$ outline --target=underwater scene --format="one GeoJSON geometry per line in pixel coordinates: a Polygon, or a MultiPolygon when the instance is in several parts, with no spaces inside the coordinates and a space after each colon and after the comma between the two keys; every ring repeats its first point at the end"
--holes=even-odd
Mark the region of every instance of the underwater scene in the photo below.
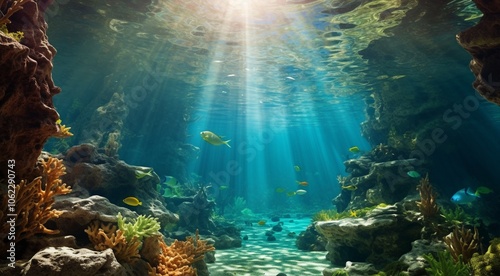
{"type": "Polygon", "coordinates": [[[500,1],[471,0],[111,0],[0,0],[0,275],[210,275],[217,276],[246,275],[283,276],[310,275],[500,275],[500,59],[500,1]]]}

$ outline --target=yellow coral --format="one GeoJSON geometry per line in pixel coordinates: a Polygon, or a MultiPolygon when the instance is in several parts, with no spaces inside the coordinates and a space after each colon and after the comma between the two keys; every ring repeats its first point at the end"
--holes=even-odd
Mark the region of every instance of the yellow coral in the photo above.
{"type": "Polygon", "coordinates": [[[58,129],[57,134],[56,132],[53,136],[57,138],[65,138],[73,136],[73,135],[70,131],[71,127],[66,127],[66,126],[61,124],[61,119],[60,119],[56,121],[56,125],[58,129]]]}
{"type": "Polygon", "coordinates": [[[139,249],[142,243],[134,236],[128,243],[121,230],[117,230],[117,226],[110,223],[106,224],[101,223],[98,221],[93,221],[85,231],[88,235],[90,240],[94,246],[95,249],[101,251],[111,248],[113,251],[116,258],[119,262],[125,262],[130,263],[140,258],[139,249]]]}

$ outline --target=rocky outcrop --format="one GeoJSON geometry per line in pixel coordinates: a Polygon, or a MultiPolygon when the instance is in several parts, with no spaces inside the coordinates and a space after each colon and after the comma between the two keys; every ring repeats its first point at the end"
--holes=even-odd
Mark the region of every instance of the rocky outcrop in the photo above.
{"type": "Polygon", "coordinates": [[[389,207],[375,209],[365,217],[361,218],[347,218],[339,220],[316,222],[316,228],[328,241],[326,248],[328,250],[327,259],[331,261],[334,265],[344,265],[347,261],[356,262],[368,262],[379,265],[383,265],[398,259],[402,255],[411,250],[411,242],[419,238],[420,236],[421,225],[416,221],[416,216],[412,217],[405,213],[402,206],[387,206],[389,207]]]}
{"type": "Polygon", "coordinates": [[[474,0],[477,7],[484,15],[476,25],[458,34],[457,37],[459,44],[471,54],[473,59],[470,63],[470,68],[477,79],[473,83],[474,88],[485,98],[490,101],[500,105],[500,11],[500,3],[497,1],[474,0]]]}
{"type": "MultiPolygon", "coordinates": [[[[44,19],[44,11],[52,0],[42,0],[38,1],[29,1],[24,4],[22,9],[17,11],[8,19],[12,22],[5,25],[10,33],[20,31],[24,32],[20,43],[0,30],[0,119],[0,148],[3,152],[0,156],[0,164],[3,168],[7,168],[7,160],[15,160],[16,179],[32,179],[34,175],[35,165],[38,158],[47,139],[58,132],[56,121],[60,117],[54,108],[52,97],[60,92],[60,88],[55,85],[52,79],[52,60],[57,50],[49,43],[46,33],[47,25],[44,19]]],[[[6,179],[7,170],[0,170],[0,179],[6,179]]],[[[2,11],[3,15],[7,11],[2,11]]]]}
{"type": "Polygon", "coordinates": [[[125,275],[125,269],[119,264],[114,255],[112,249],[107,249],[103,251],[93,251],[85,248],[79,249],[75,249],[67,247],[49,247],[35,254],[29,261],[26,267],[22,270],[22,275],[30,276],[41,275],[45,275],[49,276],[54,275],[91,276],[98,275],[102,276],[107,275],[125,275]]]}
{"type": "MultiPolygon", "coordinates": [[[[178,221],[178,216],[167,209],[165,205],[163,197],[156,192],[156,186],[160,181],[158,176],[149,168],[129,165],[122,161],[98,151],[93,145],[88,144],[84,144],[70,148],[63,158],[65,164],[67,169],[67,174],[62,177],[63,181],[74,188],[78,194],[87,191],[89,195],[97,195],[105,197],[109,200],[111,204],[107,203],[103,198],[94,197],[78,201],[67,199],[73,202],[61,203],[59,204],[73,205],[74,210],[80,210],[87,213],[90,216],[97,216],[97,212],[104,214],[108,214],[110,210],[115,211],[119,211],[117,206],[126,207],[126,209],[132,209],[140,214],[155,216],[163,227],[178,221]],[[123,199],[132,196],[137,198],[143,203],[138,206],[129,206],[122,202],[123,199]],[[88,213],[87,207],[92,206],[92,212],[88,213]],[[142,174],[137,177],[136,173],[142,174]],[[100,208],[95,209],[96,205],[100,208]]],[[[108,218],[102,221],[109,221],[108,218]]],[[[114,212],[115,217],[118,212],[114,212]]]]}

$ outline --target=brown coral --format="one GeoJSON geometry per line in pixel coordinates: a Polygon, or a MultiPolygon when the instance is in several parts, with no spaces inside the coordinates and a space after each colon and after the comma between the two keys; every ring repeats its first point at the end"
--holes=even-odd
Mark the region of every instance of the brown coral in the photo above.
{"type": "MultiPolygon", "coordinates": [[[[65,174],[65,167],[60,159],[49,157],[47,161],[41,160],[42,174],[29,183],[23,180],[20,184],[15,187],[15,192],[16,198],[15,209],[9,209],[9,214],[15,211],[16,217],[16,227],[15,238],[16,242],[30,237],[38,233],[51,234],[55,234],[59,231],[48,229],[44,225],[47,221],[53,218],[57,218],[61,212],[51,209],[54,202],[54,196],[70,193],[71,189],[63,183],[60,177],[65,174]]],[[[4,224],[1,232],[6,234],[8,225],[4,224]]],[[[6,211],[0,213],[4,217],[7,213],[7,209],[3,209],[6,211]]],[[[7,207],[3,203],[2,207],[7,207]]],[[[1,221],[5,221],[3,217],[1,221]]]]}
{"type": "Polygon", "coordinates": [[[22,5],[31,0],[22,0],[8,1],[0,0],[0,10],[2,11],[6,11],[4,15],[0,18],[0,25],[5,24],[12,23],[9,19],[10,16],[16,12],[22,9],[23,9],[22,5]],[[7,7],[9,3],[11,4],[8,9],[7,7]]]}
{"type": "Polygon", "coordinates": [[[421,179],[417,188],[419,192],[421,200],[416,202],[419,209],[425,220],[431,219],[437,217],[440,209],[436,201],[437,195],[434,190],[429,181],[428,175],[421,179]]]}
{"type": "Polygon", "coordinates": [[[197,230],[194,238],[188,237],[186,241],[180,241],[176,240],[169,246],[162,240],[160,240],[160,245],[163,253],[158,256],[157,263],[154,270],[150,271],[150,275],[186,276],[196,275],[196,269],[192,268],[192,264],[198,261],[203,260],[205,252],[216,250],[213,246],[207,244],[207,242],[199,239],[199,235],[197,230]]]}
{"type": "Polygon", "coordinates": [[[462,224],[462,228],[456,227],[455,228],[452,233],[451,233],[443,239],[448,248],[448,249],[455,261],[459,261],[459,256],[462,255],[462,261],[465,263],[470,263],[470,259],[472,258],[473,254],[477,252],[480,240],[478,230],[475,226],[473,232],[469,229],[466,230],[462,224]]]}
{"type": "Polygon", "coordinates": [[[142,243],[134,236],[128,243],[121,230],[117,230],[117,226],[110,223],[108,224],[104,224],[98,221],[93,221],[85,231],[88,235],[90,240],[94,246],[95,249],[101,251],[111,248],[113,251],[116,258],[119,262],[125,262],[130,263],[140,258],[139,249],[142,243]]]}

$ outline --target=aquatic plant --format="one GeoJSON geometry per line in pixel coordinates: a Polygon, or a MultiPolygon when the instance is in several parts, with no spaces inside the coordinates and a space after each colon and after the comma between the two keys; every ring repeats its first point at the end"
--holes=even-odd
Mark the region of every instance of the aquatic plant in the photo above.
{"type": "Polygon", "coordinates": [[[437,204],[437,195],[433,188],[430,184],[428,174],[420,180],[417,189],[419,192],[421,200],[416,202],[418,207],[419,207],[420,211],[424,218],[424,220],[429,220],[435,218],[439,214],[440,208],[437,204]]]}
{"type": "Polygon", "coordinates": [[[122,230],[117,230],[117,226],[111,223],[105,224],[99,221],[93,221],[85,231],[93,245],[95,250],[102,251],[111,248],[113,251],[116,258],[119,262],[123,262],[130,263],[140,258],[139,249],[142,244],[135,235],[131,240],[127,241],[122,230]]]}
{"type": "Polygon", "coordinates": [[[441,208],[441,215],[446,221],[447,222],[455,225],[459,225],[465,223],[471,223],[475,220],[471,216],[466,213],[465,213],[464,209],[458,206],[457,207],[448,209],[444,208],[441,208]]]}
{"type": "Polygon", "coordinates": [[[430,267],[425,270],[432,276],[447,276],[451,275],[458,276],[469,276],[471,271],[470,267],[462,261],[461,256],[456,262],[448,251],[442,251],[437,253],[438,257],[437,259],[431,254],[423,255],[424,259],[429,263],[430,267]]]}
{"type": "Polygon", "coordinates": [[[352,209],[346,210],[340,213],[333,209],[327,210],[321,210],[313,215],[312,220],[313,222],[317,221],[321,221],[338,220],[346,218],[351,218],[364,217],[370,212],[377,208],[387,207],[386,203],[381,203],[381,204],[369,207],[358,209],[352,209]]]}
{"type": "MultiPolygon", "coordinates": [[[[60,178],[65,172],[65,167],[62,161],[56,158],[50,157],[46,161],[41,159],[40,164],[42,170],[42,174],[29,183],[23,179],[20,184],[15,186],[16,204],[15,213],[16,211],[16,222],[15,241],[18,242],[39,233],[48,234],[56,234],[60,231],[46,228],[44,225],[48,220],[59,217],[61,212],[51,208],[55,200],[54,196],[61,195],[71,192],[71,188],[66,185],[60,178]]],[[[0,212],[0,217],[1,221],[7,221],[7,194],[4,194],[0,206],[4,208],[0,212]]],[[[0,233],[8,233],[9,223],[4,223],[0,228],[0,233]]],[[[10,186],[15,184],[9,182],[10,186]]]]}
{"type": "Polygon", "coordinates": [[[126,222],[126,218],[125,218],[118,212],[117,219],[118,227],[122,232],[128,242],[132,241],[135,236],[140,242],[144,237],[148,237],[155,234],[158,234],[158,232],[161,228],[160,224],[157,219],[150,216],[141,215],[136,219],[131,222],[126,222]]]}
{"type": "Polygon", "coordinates": [[[491,240],[487,252],[483,255],[477,254],[479,253],[474,253],[474,254],[470,261],[474,274],[472,275],[491,276],[500,275],[500,238],[496,238],[491,240]]]}
{"type": "Polygon", "coordinates": [[[320,210],[320,211],[314,214],[312,218],[312,220],[313,222],[318,221],[326,221],[340,219],[340,217],[339,213],[335,210],[320,210]]]}
{"type": "Polygon", "coordinates": [[[12,38],[18,42],[20,42],[23,37],[24,37],[24,33],[21,31],[13,32],[9,32],[7,28],[6,24],[0,24],[0,32],[2,32],[6,35],[12,38]]]}
{"type": "Polygon", "coordinates": [[[460,258],[465,263],[469,263],[471,258],[472,258],[473,254],[477,252],[480,240],[478,229],[474,226],[474,232],[471,231],[471,229],[465,229],[463,225],[460,229],[457,225],[452,233],[451,233],[443,239],[448,248],[448,250],[456,262],[458,262],[460,258]]]}

